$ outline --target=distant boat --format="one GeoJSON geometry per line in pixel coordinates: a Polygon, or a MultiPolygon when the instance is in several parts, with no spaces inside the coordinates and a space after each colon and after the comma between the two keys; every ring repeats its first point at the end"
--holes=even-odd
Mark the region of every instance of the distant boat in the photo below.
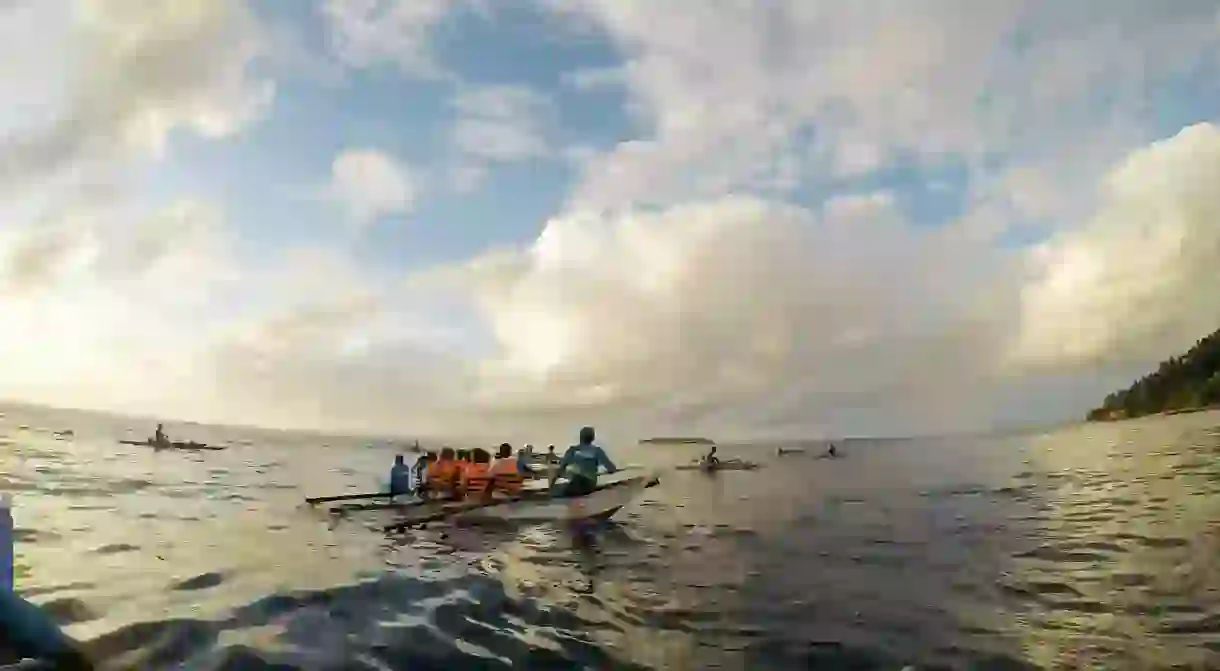
{"type": "Polygon", "coordinates": [[[215,446],[194,442],[171,442],[161,445],[159,445],[150,440],[141,441],[125,440],[120,440],[119,444],[148,447],[158,450],[212,451],[220,451],[226,449],[226,446],[215,446]]]}
{"type": "Polygon", "coordinates": [[[714,441],[706,438],[698,437],[656,437],[640,440],[638,444],[686,444],[713,445],[714,441]]]}

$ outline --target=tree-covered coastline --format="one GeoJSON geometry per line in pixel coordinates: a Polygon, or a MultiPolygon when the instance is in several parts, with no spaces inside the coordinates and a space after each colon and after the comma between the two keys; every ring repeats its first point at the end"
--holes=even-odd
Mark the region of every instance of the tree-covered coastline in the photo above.
{"type": "Polygon", "coordinates": [[[1183,355],[1163,361],[1156,371],[1137,380],[1129,388],[1109,394],[1101,406],[1090,411],[1087,416],[1088,421],[1100,421],[1126,419],[1161,413],[1187,412],[1220,405],[1220,329],[1199,341],[1183,355]]]}

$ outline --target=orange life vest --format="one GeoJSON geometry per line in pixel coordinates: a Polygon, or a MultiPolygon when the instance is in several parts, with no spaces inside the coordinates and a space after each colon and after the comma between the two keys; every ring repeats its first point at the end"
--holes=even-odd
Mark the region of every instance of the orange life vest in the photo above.
{"type": "Polygon", "coordinates": [[[488,489],[492,480],[489,464],[467,463],[462,476],[462,491],[464,496],[469,499],[477,499],[482,498],[489,493],[488,489]]]}
{"type": "Polygon", "coordinates": [[[459,462],[447,459],[433,462],[428,466],[428,482],[432,488],[447,492],[453,491],[460,483],[460,469],[459,462]]]}
{"type": "Polygon", "coordinates": [[[510,496],[518,496],[523,488],[524,478],[518,469],[516,457],[510,457],[497,460],[492,466],[491,473],[495,483],[495,491],[502,492],[510,496]]]}

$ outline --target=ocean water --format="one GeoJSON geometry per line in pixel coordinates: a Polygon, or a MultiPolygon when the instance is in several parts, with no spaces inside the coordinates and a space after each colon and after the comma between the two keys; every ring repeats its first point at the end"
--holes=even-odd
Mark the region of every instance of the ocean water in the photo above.
{"type": "Polygon", "coordinates": [[[585,544],[547,526],[505,530],[431,528],[389,536],[359,516],[339,520],[301,506],[302,497],[371,489],[379,485],[393,452],[362,441],[175,424],[172,437],[233,445],[223,453],[159,452],[116,444],[118,439],[143,437],[151,428],[131,420],[65,412],[8,408],[0,419],[2,484],[15,498],[18,591],[51,612],[106,669],[888,669],[1220,669],[1220,415],[1212,413],[1073,427],[1049,433],[839,443],[846,458],[775,457],[773,445],[722,445],[719,454],[763,462],[759,471],[706,474],[665,469],[695,457],[697,448],[607,445],[615,459],[660,470],[661,481],[585,544]]]}

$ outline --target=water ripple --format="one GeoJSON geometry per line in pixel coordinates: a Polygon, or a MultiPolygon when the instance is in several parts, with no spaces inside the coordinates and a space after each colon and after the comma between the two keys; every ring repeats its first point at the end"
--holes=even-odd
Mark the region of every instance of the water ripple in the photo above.
{"type": "MultiPolygon", "coordinates": [[[[1058,669],[1220,668],[1220,503],[1220,430],[1214,413],[1079,427],[1038,435],[844,443],[845,460],[776,458],[771,444],[731,448],[765,468],[717,475],[676,473],[598,532],[593,545],[548,527],[488,531],[435,526],[386,537],[377,514],[340,519],[299,509],[301,495],[366,488],[380,482],[391,454],[354,441],[272,432],[245,432],[195,425],[173,429],[196,440],[236,446],[223,453],[181,455],[115,444],[132,427],[127,420],[9,411],[10,424],[73,430],[72,440],[58,440],[51,431],[9,429],[0,438],[5,490],[17,496],[18,587],[78,636],[104,668],[119,669],[609,669],[1058,669]]],[[[687,459],[681,447],[649,450],[615,447],[625,461],[663,466],[687,459]]]]}

